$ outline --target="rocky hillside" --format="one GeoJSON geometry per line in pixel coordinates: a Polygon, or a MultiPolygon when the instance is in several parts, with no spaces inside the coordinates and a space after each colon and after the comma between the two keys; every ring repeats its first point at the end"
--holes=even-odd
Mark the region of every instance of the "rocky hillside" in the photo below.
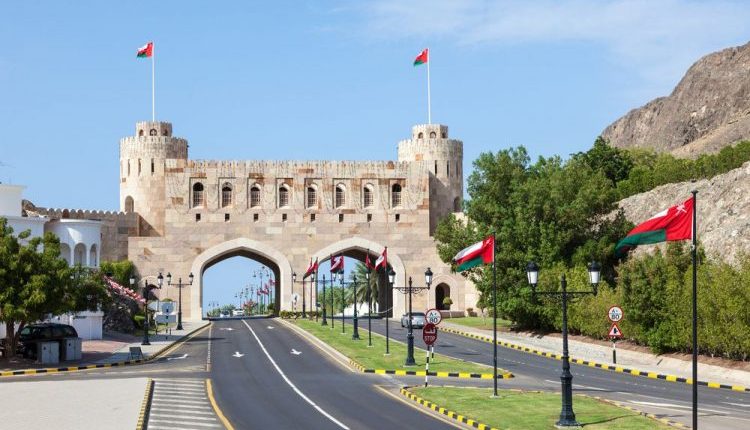
{"type": "Polygon", "coordinates": [[[715,152],[728,145],[741,140],[750,138],[750,43],[742,46],[727,49],[707,55],[693,64],[669,96],[655,99],[644,106],[633,110],[607,127],[601,134],[615,146],[625,148],[652,148],[658,151],[670,152],[677,156],[692,157],[708,152],[715,152]]]}
{"type": "Polygon", "coordinates": [[[637,224],[671,205],[679,203],[689,198],[691,190],[698,189],[697,204],[698,239],[703,245],[709,257],[731,262],[736,262],[737,257],[743,253],[750,255],[750,191],[750,161],[741,167],[707,180],[701,180],[694,183],[688,182],[664,185],[647,192],[629,197],[619,202],[619,206],[624,209],[626,218],[637,224]]]}

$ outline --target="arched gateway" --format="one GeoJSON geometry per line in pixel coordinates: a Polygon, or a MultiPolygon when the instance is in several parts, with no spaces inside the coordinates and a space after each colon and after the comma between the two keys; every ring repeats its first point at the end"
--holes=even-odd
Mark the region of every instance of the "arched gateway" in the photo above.
{"type": "MultiPolygon", "coordinates": [[[[398,142],[398,156],[396,161],[202,161],[189,159],[187,139],[172,137],[172,124],[164,122],[139,122],[133,135],[120,140],[120,200],[123,213],[104,219],[101,259],[127,259],[134,262],[142,276],[171,272],[173,284],[160,293],[176,300],[178,293],[174,280],[195,274],[195,282],[183,290],[183,318],[196,320],[202,317],[203,273],[212,265],[235,256],[245,256],[269,266],[277,278],[277,296],[274,300],[283,309],[291,309],[292,273],[302,274],[312,258],[321,261],[340,253],[362,260],[367,252],[375,259],[387,245],[390,265],[395,269],[397,286],[405,286],[410,276],[420,286],[427,266],[449,289],[454,311],[476,306],[475,288],[459,276],[454,276],[437,255],[433,235],[437,222],[458,208],[463,195],[462,142],[448,138],[448,127],[436,124],[413,126],[411,138],[398,142]]],[[[414,309],[435,307],[435,293],[414,296],[414,309]]],[[[403,296],[396,292],[390,301],[394,314],[401,314],[405,309],[403,296]]]]}

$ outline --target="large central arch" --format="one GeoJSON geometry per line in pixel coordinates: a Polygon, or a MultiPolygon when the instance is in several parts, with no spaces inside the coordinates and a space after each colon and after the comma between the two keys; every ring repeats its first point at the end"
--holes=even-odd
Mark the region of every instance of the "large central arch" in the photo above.
{"type": "Polygon", "coordinates": [[[287,307],[289,298],[290,282],[292,275],[292,267],[288,259],[280,252],[267,244],[246,238],[238,238],[218,244],[204,251],[195,258],[191,267],[191,272],[196,275],[194,283],[191,289],[191,320],[200,320],[203,314],[202,310],[203,300],[203,276],[205,271],[212,266],[226,259],[238,256],[243,256],[257,261],[267,266],[275,273],[276,283],[276,292],[275,303],[280,304],[282,309],[287,307]]]}
{"type": "MultiPolygon", "coordinates": [[[[384,249],[383,245],[368,239],[357,237],[352,237],[338,241],[323,248],[313,254],[313,259],[320,261],[324,261],[329,259],[331,255],[347,254],[348,252],[355,251],[363,254],[368,252],[379,254],[384,249]]],[[[406,274],[405,266],[400,256],[389,249],[388,254],[388,264],[393,267],[396,275],[394,287],[401,286],[405,286],[406,274]]],[[[392,305],[394,310],[401,311],[404,309],[402,294],[393,294],[389,300],[392,305]]]]}

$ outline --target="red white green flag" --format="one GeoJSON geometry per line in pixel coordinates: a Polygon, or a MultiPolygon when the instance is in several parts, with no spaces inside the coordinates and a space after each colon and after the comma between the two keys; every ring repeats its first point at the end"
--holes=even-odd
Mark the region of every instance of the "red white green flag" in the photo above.
{"type": "Polygon", "coordinates": [[[629,250],[641,244],[650,244],[668,241],[674,241],[692,239],[692,224],[694,205],[694,200],[692,197],[683,203],[669,208],[655,215],[646,221],[640,224],[630,231],[626,237],[617,243],[615,250],[616,256],[621,257],[625,255],[629,250]]]}
{"type": "Polygon", "coordinates": [[[461,272],[480,265],[494,263],[494,252],[495,248],[494,243],[494,236],[489,236],[489,237],[466,248],[459,252],[453,259],[453,260],[457,267],[457,272],[461,272]]]}
{"type": "Polygon", "coordinates": [[[424,64],[428,62],[428,48],[425,48],[415,59],[413,65],[416,66],[424,64]]]}
{"type": "Polygon", "coordinates": [[[137,57],[140,58],[145,58],[152,57],[153,55],[153,42],[148,42],[147,44],[138,49],[137,53],[137,57]]]}

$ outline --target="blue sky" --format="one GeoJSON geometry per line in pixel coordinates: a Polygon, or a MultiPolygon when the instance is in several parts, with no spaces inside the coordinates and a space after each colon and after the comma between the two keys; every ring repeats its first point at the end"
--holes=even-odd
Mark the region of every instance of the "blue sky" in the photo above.
{"type": "MultiPolygon", "coordinates": [[[[411,61],[425,46],[431,49],[432,101],[433,121],[450,125],[452,137],[465,141],[465,172],[479,153],[524,144],[532,155],[568,154],[587,149],[601,130],[624,113],[672,90],[690,64],[711,51],[748,42],[750,5],[740,1],[697,2],[684,0],[638,1],[562,0],[521,1],[445,0],[299,1],[267,2],[157,2],[33,1],[0,3],[0,38],[5,46],[0,55],[0,181],[28,185],[25,196],[39,206],[118,210],[118,138],[133,134],[134,122],[151,118],[150,61],[135,59],[135,50],[151,39],[156,43],[156,119],[173,122],[175,135],[189,139],[191,159],[393,159],[397,141],[409,136],[411,125],[426,122],[425,68],[414,68],[411,61]]],[[[220,275],[222,282],[238,290],[243,281],[220,275]]],[[[221,264],[211,270],[231,272],[221,264]]]]}

